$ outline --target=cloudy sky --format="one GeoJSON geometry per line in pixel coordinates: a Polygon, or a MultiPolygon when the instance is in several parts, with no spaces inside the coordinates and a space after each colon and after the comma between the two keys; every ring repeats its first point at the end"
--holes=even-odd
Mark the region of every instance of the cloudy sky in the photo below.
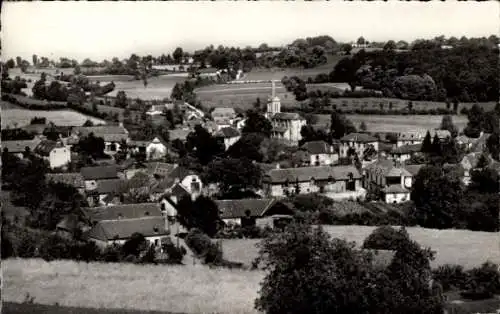
{"type": "Polygon", "coordinates": [[[64,56],[81,60],[86,57],[96,60],[127,57],[132,53],[157,55],[171,52],[177,45],[189,50],[202,48],[210,44],[235,46],[258,45],[265,42],[271,45],[282,45],[300,37],[328,34],[338,41],[354,41],[361,35],[370,41],[384,41],[390,39],[411,41],[417,38],[432,38],[440,35],[460,37],[481,37],[499,33],[500,10],[496,1],[478,3],[449,1],[424,3],[392,1],[386,2],[285,2],[281,1],[235,2],[196,2],[171,1],[167,2],[4,2],[1,13],[3,58],[19,56],[31,61],[31,54],[53,58],[64,56]]]}

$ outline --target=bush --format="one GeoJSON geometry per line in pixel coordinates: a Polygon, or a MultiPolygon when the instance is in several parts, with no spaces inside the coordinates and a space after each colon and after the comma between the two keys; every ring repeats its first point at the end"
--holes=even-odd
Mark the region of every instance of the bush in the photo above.
{"type": "Polygon", "coordinates": [[[465,284],[468,279],[468,274],[464,271],[462,266],[458,265],[453,265],[447,264],[438,267],[437,269],[433,270],[433,278],[439,282],[442,286],[444,291],[456,290],[460,290],[464,288],[465,284]]]}
{"type": "Polygon", "coordinates": [[[183,245],[178,247],[172,242],[170,238],[165,238],[162,242],[162,247],[163,253],[167,255],[167,259],[163,260],[162,259],[162,263],[173,264],[182,264],[182,261],[187,252],[183,245]]]}
{"type": "Polygon", "coordinates": [[[402,228],[399,230],[389,226],[382,226],[375,229],[365,240],[362,246],[367,249],[386,250],[396,250],[400,246],[403,241],[409,241],[409,236],[406,229],[402,228]]]}
{"type": "Polygon", "coordinates": [[[274,230],[268,226],[262,228],[258,226],[244,227],[238,225],[236,226],[231,226],[221,229],[215,236],[215,238],[224,239],[235,239],[248,238],[252,239],[263,238],[269,235],[274,230]]]}
{"type": "Polygon", "coordinates": [[[471,269],[468,273],[468,279],[465,285],[466,291],[462,293],[463,297],[474,299],[480,299],[491,298],[495,294],[500,293],[500,277],[499,266],[495,264],[490,262],[486,262],[480,267],[471,269]]]}
{"type": "Polygon", "coordinates": [[[212,264],[216,265],[221,263],[223,254],[221,249],[217,244],[213,243],[209,236],[205,234],[198,229],[194,228],[190,230],[185,239],[186,243],[193,252],[206,264],[212,264]]]}

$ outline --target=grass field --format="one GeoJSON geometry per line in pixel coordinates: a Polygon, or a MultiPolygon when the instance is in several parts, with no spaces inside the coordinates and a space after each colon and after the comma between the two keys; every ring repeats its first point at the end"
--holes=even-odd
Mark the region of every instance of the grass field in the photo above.
{"type": "Polygon", "coordinates": [[[66,307],[55,305],[32,304],[26,303],[18,303],[4,302],[2,306],[2,313],[7,314],[23,314],[27,313],[34,314],[181,314],[179,313],[152,311],[129,310],[121,309],[114,309],[74,307],[66,307]]]}
{"type": "MultiPolygon", "coordinates": [[[[365,122],[368,131],[375,132],[399,132],[423,130],[427,130],[434,129],[439,127],[443,116],[437,115],[370,115],[348,114],[346,116],[358,129],[361,122],[365,122]]],[[[460,131],[467,125],[467,117],[463,115],[454,115],[452,118],[455,125],[460,131]]],[[[330,124],[330,115],[322,114],[324,115],[316,115],[318,118],[317,125],[323,125],[325,126],[330,124]]]]}
{"type": "MultiPolygon", "coordinates": [[[[427,229],[416,227],[408,227],[407,229],[411,237],[421,245],[436,251],[436,259],[430,263],[434,267],[444,264],[459,264],[466,268],[476,267],[489,260],[496,263],[500,263],[500,252],[499,233],[475,232],[464,230],[441,230],[427,229]]],[[[226,258],[249,265],[257,255],[258,249],[254,246],[259,240],[247,239],[231,239],[227,240],[223,240],[223,251],[226,258]]],[[[361,246],[365,238],[376,228],[375,227],[365,226],[324,226],[325,230],[329,232],[333,237],[340,238],[344,238],[349,241],[353,241],[361,246]]]]}
{"type": "Polygon", "coordinates": [[[21,127],[30,124],[31,119],[35,117],[45,117],[48,122],[52,122],[57,125],[62,126],[79,126],[84,124],[86,120],[90,120],[97,124],[105,124],[104,120],[99,119],[92,117],[70,110],[65,110],[49,111],[39,110],[17,109],[7,108],[4,107],[2,102],[1,123],[1,128],[12,127],[21,127]]]}
{"type": "MultiPolygon", "coordinates": [[[[174,86],[178,82],[182,82],[186,80],[186,77],[174,75],[162,75],[157,77],[149,78],[147,87],[144,87],[142,80],[114,81],[115,85],[115,89],[106,95],[114,97],[120,91],[125,91],[128,98],[139,98],[145,100],[162,99],[170,97],[170,94],[174,86]]],[[[103,76],[98,78],[103,82],[111,81],[103,76]]]]}
{"type": "Polygon", "coordinates": [[[120,264],[80,263],[69,261],[46,262],[39,259],[9,259],[2,261],[4,284],[3,301],[18,303],[23,302],[27,294],[35,298],[34,303],[53,305],[57,302],[62,306],[101,308],[115,308],[160,311],[170,311],[176,313],[225,313],[229,314],[248,313],[258,313],[252,308],[260,285],[264,273],[239,270],[211,269],[201,265],[171,266],[143,266],[131,264],[120,264]]]}
{"type": "MultiPolygon", "coordinates": [[[[258,97],[261,101],[261,105],[265,105],[269,97],[272,93],[272,83],[250,83],[248,84],[223,84],[206,86],[195,90],[199,100],[207,107],[228,106],[245,110],[253,107],[252,106],[258,97]]],[[[283,107],[289,107],[296,104],[295,97],[292,93],[287,92],[284,86],[280,83],[276,83],[275,86],[276,95],[280,97],[281,103],[283,107]]]]}

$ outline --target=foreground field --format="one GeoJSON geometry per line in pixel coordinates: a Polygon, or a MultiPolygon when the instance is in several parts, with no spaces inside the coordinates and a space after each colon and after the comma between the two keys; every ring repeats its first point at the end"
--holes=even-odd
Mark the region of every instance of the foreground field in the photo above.
{"type": "MultiPolygon", "coordinates": [[[[352,121],[357,128],[358,128],[361,122],[365,122],[368,131],[375,132],[397,132],[414,131],[434,129],[439,127],[442,119],[442,115],[370,115],[348,114],[345,116],[352,121]]],[[[466,126],[468,120],[466,116],[462,115],[452,115],[453,122],[458,129],[461,130],[466,126]]],[[[330,115],[317,115],[318,118],[317,125],[329,125],[330,121],[330,115]]]]}
{"type": "Polygon", "coordinates": [[[18,303],[4,302],[2,305],[2,313],[7,314],[22,314],[26,313],[35,314],[180,314],[180,313],[152,311],[124,310],[126,309],[105,309],[101,308],[97,309],[93,308],[75,307],[65,307],[57,305],[44,305],[40,304],[18,303]]]}
{"type": "Polygon", "coordinates": [[[60,110],[54,111],[36,110],[20,109],[4,108],[2,105],[2,111],[1,128],[14,127],[21,127],[30,124],[31,119],[35,117],[45,117],[47,122],[52,122],[57,125],[62,126],[79,126],[84,124],[86,120],[90,120],[96,124],[105,124],[105,121],[100,119],[89,116],[70,110],[60,110]]]}
{"type": "MultiPolygon", "coordinates": [[[[434,267],[445,264],[458,264],[468,268],[472,268],[480,265],[488,260],[496,263],[500,263],[500,252],[499,233],[477,232],[462,230],[438,230],[415,227],[409,227],[407,229],[411,237],[424,247],[431,247],[431,249],[436,251],[436,259],[430,263],[434,267]]],[[[249,265],[258,254],[258,250],[255,245],[259,240],[243,239],[234,239],[229,240],[223,240],[223,247],[224,255],[230,260],[241,262],[249,265]]],[[[368,226],[324,226],[325,230],[329,232],[334,238],[343,238],[349,241],[354,241],[358,245],[362,245],[364,239],[376,228],[368,226]]]]}
{"type": "Polygon", "coordinates": [[[229,314],[248,313],[258,313],[252,307],[264,273],[238,270],[212,269],[200,265],[172,266],[144,266],[129,264],[78,263],[69,261],[47,262],[37,259],[10,259],[2,261],[4,284],[3,301],[19,303],[23,302],[27,294],[34,298],[35,303],[53,305],[57,302],[62,306],[101,308],[115,308],[157,311],[167,311],[177,313],[225,313],[229,314]]]}

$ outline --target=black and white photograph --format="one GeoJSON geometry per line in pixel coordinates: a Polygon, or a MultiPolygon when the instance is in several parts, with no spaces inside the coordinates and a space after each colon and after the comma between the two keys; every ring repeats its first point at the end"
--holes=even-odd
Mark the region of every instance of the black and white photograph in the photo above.
{"type": "Polygon", "coordinates": [[[65,314],[459,314],[500,313],[500,3],[496,1],[336,1],[8,1],[1,3],[1,167],[1,313],[65,314]]]}

